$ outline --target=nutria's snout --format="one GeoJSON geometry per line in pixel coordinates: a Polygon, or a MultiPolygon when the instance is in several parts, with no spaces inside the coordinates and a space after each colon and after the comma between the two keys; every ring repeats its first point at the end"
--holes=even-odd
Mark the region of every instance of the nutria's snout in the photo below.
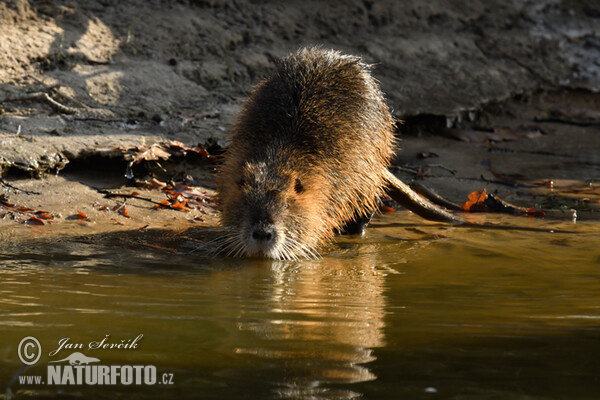
{"type": "Polygon", "coordinates": [[[246,254],[252,256],[254,255],[273,258],[275,254],[277,254],[281,235],[279,234],[275,225],[270,223],[259,222],[251,225],[247,231],[248,233],[246,239],[246,254]]]}
{"type": "Polygon", "coordinates": [[[260,225],[252,229],[252,239],[258,243],[267,245],[274,242],[274,238],[276,237],[276,233],[275,229],[273,225],[260,225]]]}

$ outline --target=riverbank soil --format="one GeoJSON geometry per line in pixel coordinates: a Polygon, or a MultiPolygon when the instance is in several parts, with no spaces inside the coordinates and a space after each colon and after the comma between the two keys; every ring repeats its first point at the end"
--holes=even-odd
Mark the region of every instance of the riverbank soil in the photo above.
{"type": "Polygon", "coordinates": [[[415,179],[447,198],[462,204],[471,191],[484,189],[520,206],[559,210],[577,209],[579,218],[598,219],[600,150],[600,5],[587,1],[474,1],[470,2],[434,1],[267,2],[231,1],[42,1],[14,0],[0,3],[0,171],[1,175],[0,224],[3,238],[47,234],[83,234],[125,229],[167,228],[184,230],[192,226],[216,226],[214,171],[228,131],[243,100],[255,84],[273,70],[274,60],[300,47],[317,45],[361,56],[370,64],[399,122],[400,150],[392,170],[408,182],[415,179]]]}

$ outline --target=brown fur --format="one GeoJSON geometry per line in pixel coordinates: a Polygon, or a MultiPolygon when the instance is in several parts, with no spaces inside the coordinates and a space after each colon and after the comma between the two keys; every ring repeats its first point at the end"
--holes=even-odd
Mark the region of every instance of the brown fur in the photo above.
{"type": "Polygon", "coordinates": [[[308,258],[317,255],[317,246],[354,216],[369,215],[377,209],[377,201],[385,192],[389,182],[388,165],[394,150],[394,122],[378,85],[360,58],[313,48],[301,50],[281,60],[273,75],[259,84],[246,101],[235,125],[218,179],[223,224],[232,228],[231,236],[223,238],[222,249],[233,255],[262,256],[279,259],[308,258]]]}

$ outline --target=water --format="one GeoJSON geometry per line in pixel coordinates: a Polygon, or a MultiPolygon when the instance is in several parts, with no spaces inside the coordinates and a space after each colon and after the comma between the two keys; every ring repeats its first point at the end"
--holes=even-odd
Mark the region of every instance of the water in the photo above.
{"type": "Polygon", "coordinates": [[[143,232],[71,238],[45,238],[25,243],[5,241],[0,247],[0,398],[59,398],[346,399],[600,399],[600,231],[597,223],[568,223],[515,218],[498,219],[493,222],[524,228],[492,230],[428,224],[403,212],[378,218],[363,238],[340,238],[321,260],[299,262],[275,262],[260,260],[209,259],[193,250],[192,233],[143,232]],[[52,358],[49,354],[63,337],[84,345],[108,337],[113,343],[142,335],[137,349],[84,349],[79,351],[108,365],[155,365],[160,380],[163,373],[173,374],[173,385],[55,386],[8,383],[22,365],[16,353],[22,337],[35,336],[44,348],[40,361],[20,374],[46,378],[47,361],[62,359],[76,350],[64,349],[52,358]]]}

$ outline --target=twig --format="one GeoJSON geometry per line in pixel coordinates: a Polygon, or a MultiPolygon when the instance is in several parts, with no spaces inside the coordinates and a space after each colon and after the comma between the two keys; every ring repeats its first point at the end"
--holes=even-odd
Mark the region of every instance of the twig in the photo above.
{"type": "Polygon", "coordinates": [[[0,103],[22,101],[43,101],[49,104],[55,111],[67,114],[75,114],[78,110],[75,108],[69,107],[62,104],[51,98],[47,93],[41,92],[36,92],[21,96],[11,97],[0,100],[0,103]]]}
{"type": "Polygon", "coordinates": [[[89,108],[88,106],[69,95],[62,93],[60,89],[62,85],[60,83],[56,83],[48,85],[42,80],[32,75],[27,76],[34,80],[42,86],[42,92],[51,92],[75,104],[79,107],[84,108],[89,108]]]}
{"type": "Polygon", "coordinates": [[[421,166],[417,166],[416,165],[417,169],[414,169],[415,166],[409,165],[404,166],[406,167],[396,167],[406,172],[410,172],[415,174],[419,174],[418,168],[424,167],[433,168],[440,168],[449,172],[453,175],[457,175],[457,171],[447,167],[441,164],[425,164],[421,166]]]}
{"type": "Polygon", "coordinates": [[[395,170],[410,173],[416,175],[418,172],[418,170],[411,168],[404,167],[395,165],[391,167],[395,170]]]}
{"type": "Polygon", "coordinates": [[[0,179],[0,184],[13,190],[21,192],[28,195],[39,195],[42,193],[38,192],[21,189],[10,184],[5,181],[1,178],[0,179]]]}
{"type": "Polygon", "coordinates": [[[85,104],[76,99],[71,96],[64,93],[59,90],[60,86],[54,89],[51,89],[53,93],[54,93],[62,98],[71,102],[75,104],[79,107],[86,109],[90,108],[85,104]]]}
{"type": "Polygon", "coordinates": [[[157,205],[163,205],[159,202],[157,202],[151,199],[131,194],[126,194],[114,193],[107,190],[95,188],[96,191],[100,193],[105,195],[106,198],[115,198],[119,197],[124,198],[131,198],[140,200],[150,202],[157,205]]]}
{"type": "Polygon", "coordinates": [[[440,168],[445,170],[449,172],[453,175],[457,175],[457,171],[444,166],[445,165],[439,164],[426,164],[425,166],[433,168],[440,168]]]}

